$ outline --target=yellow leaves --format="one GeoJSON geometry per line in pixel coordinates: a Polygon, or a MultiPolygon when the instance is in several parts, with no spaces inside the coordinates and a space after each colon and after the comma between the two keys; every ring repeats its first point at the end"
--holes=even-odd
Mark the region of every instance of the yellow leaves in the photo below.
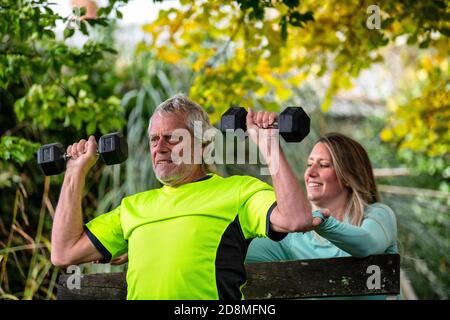
{"type": "Polygon", "coordinates": [[[336,70],[334,70],[332,74],[329,86],[325,94],[324,100],[323,101],[321,105],[321,109],[324,113],[328,111],[330,107],[332,102],[332,98],[337,91],[338,89],[339,84],[341,80],[342,75],[336,70]]]}
{"type": "Polygon", "coordinates": [[[285,101],[289,99],[292,95],[292,90],[289,88],[282,85],[284,84],[280,84],[280,85],[275,87],[275,90],[277,101],[285,101]]]}
{"type": "Polygon", "coordinates": [[[390,142],[392,141],[394,137],[393,130],[389,128],[385,128],[381,131],[380,136],[380,137],[383,141],[390,142]]]}
{"type": "MultiPolygon", "coordinates": [[[[136,51],[152,50],[158,60],[170,63],[181,63],[192,70],[195,74],[190,93],[207,107],[213,107],[215,111],[228,108],[230,104],[262,98],[275,100],[280,105],[292,96],[292,86],[298,86],[307,77],[307,73],[298,71],[298,66],[305,63],[305,57],[310,54],[305,48],[298,48],[298,35],[292,38],[289,45],[283,48],[278,28],[277,10],[268,13],[266,21],[257,23],[242,20],[242,13],[236,4],[231,2],[224,5],[210,2],[205,2],[200,4],[187,1],[192,5],[189,10],[183,9],[161,12],[155,22],[142,26],[143,30],[152,35],[152,43],[147,47],[141,43],[136,51]]],[[[293,28],[293,34],[298,32],[293,28]]]]}
{"type": "Polygon", "coordinates": [[[290,87],[286,86],[286,84],[280,79],[274,76],[270,76],[272,77],[266,77],[266,82],[265,86],[269,86],[271,90],[273,90],[277,99],[277,101],[285,101],[291,97],[292,91],[290,87]]]}
{"type": "Polygon", "coordinates": [[[136,47],[135,48],[134,54],[138,57],[139,56],[143,53],[149,51],[148,45],[141,41],[142,42],[137,43],[136,47]]]}
{"type": "Polygon", "coordinates": [[[163,47],[158,47],[155,52],[158,59],[159,60],[165,61],[165,62],[174,64],[178,63],[181,59],[181,57],[179,53],[175,48],[163,47]]]}
{"type": "Polygon", "coordinates": [[[159,40],[160,35],[164,34],[165,35],[168,33],[164,31],[165,27],[165,26],[155,22],[154,23],[146,24],[141,27],[143,31],[151,35],[151,39],[150,40],[151,46],[153,46],[157,44],[159,40]]]}
{"type": "Polygon", "coordinates": [[[195,72],[199,72],[202,68],[205,68],[207,63],[211,56],[212,55],[208,55],[204,54],[197,58],[197,59],[192,66],[192,70],[195,72]]]}
{"type": "Polygon", "coordinates": [[[450,71],[449,68],[450,68],[448,59],[445,59],[442,57],[437,58],[440,60],[442,59],[443,60],[439,63],[440,69],[441,67],[442,72],[448,72],[450,71]]]}
{"type": "Polygon", "coordinates": [[[388,125],[381,133],[381,139],[385,141],[397,142],[400,149],[406,150],[407,149],[425,154],[431,157],[436,157],[445,156],[450,154],[450,106],[449,89],[447,85],[449,82],[448,73],[442,71],[442,66],[446,61],[439,59],[434,59],[434,56],[428,55],[419,60],[418,67],[410,76],[408,86],[394,99],[388,100],[388,106],[392,113],[388,125]]]}
{"type": "Polygon", "coordinates": [[[260,60],[256,67],[256,73],[261,77],[265,79],[270,77],[271,75],[271,69],[267,60],[265,59],[261,59],[263,60],[260,60]]]}
{"type": "Polygon", "coordinates": [[[155,28],[155,24],[151,23],[150,24],[146,24],[141,27],[142,31],[149,33],[153,35],[156,33],[155,28]]]}
{"type": "Polygon", "coordinates": [[[393,34],[399,34],[402,30],[403,28],[400,22],[398,21],[394,21],[394,22],[390,24],[389,29],[393,34]]]}
{"type": "MultiPolygon", "coordinates": [[[[218,2],[211,1],[197,2],[185,0],[182,8],[172,9],[160,12],[158,19],[153,23],[143,26],[143,30],[153,36],[150,46],[139,45],[137,50],[151,50],[159,60],[174,64],[182,65],[193,72],[190,96],[208,110],[213,122],[219,119],[220,114],[233,104],[250,104],[253,100],[266,109],[276,104],[280,106],[292,96],[295,87],[299,88],[309,75],[321,77],[328,71],[328,65],[334,69],[321,108],[325,112],[329,109],[334,95],[342,89],[352,88],[352,79],[373,62],[370,51],[379,46],[380,38],[366,39],[367,29],[357,27],[366,16],[364,11],[360,16],[361,9],[348,4],[323,5],[311,0],[301,1],[302,10],[313,10],[316,23],[306,24],[304,28],[289,28],[289,35],[286,42],[281,41],[279,20],[281,15],[286,13],[286,6],[281,2],[273,2],[273,8],[267,10],[264,22],[244,19],[237,3],[232,1],[218,2]],[[341,32],[341,42],[336,35],[337,31],[341,32]],[[333,60],[330,64],[330,52],[333,60]]],[[[427,116],[426,109],[439,109],[445,97],[437,93],[444,90],[432,90],[416,83],[435,83],[430,75],[438,66],[443,74],[448,73],[448,59],[425,57],[419,67],[423,73],[415,72],[408,85],[415,85],[403,95],[388,101],[388,107],[394,114],[392,122],[381,134],[384,141],[403,141],[408,148],[425,149],[427,141],[438,141],[439,134],[424,136],[421,132],[436,127],[432,122],[442,122],[433,115],[427,116]]],[[[390,33],[402,33],[403,23],[396,20],[387,25],[390,33]]],[[[442,150],[437,147],[432,150],[442,150]]]]}
{"type": "Polygon", "coordinates": [[[220,120],[222,115],[225,111],[226,110],[224,110],[219,112],[217,111],[216,111],[210,114],[209,117],[211,123],[214,124],[219,123],[220,120]]]}
{"type": "Polygon", "coordinates": [[[353,84],[351,78],[345,75],[345,73],[343,73],[341,77],[339,77],[338,87],[341,89],[343,89],[347,90],[352,88],[353,84]]]}
{"type": "Polygon", "coordinates": [[[397,111],[398,109],[398,104],[396,100],[393,98],[391,97],[387,99],[386,106],[389,111],[393,113],[397,111]]]}
{"type": "Polygon", "coordinates": [[[303,82],[307,79],[308,75],[307,73],[303,72],[296,72],[295,75],[289,78],[288,81],[292,86],[296,87],[300,87],[303,82]]]}
{"type": "Polygon", "coordinates": [[[424,70],[426,71],[430,71],[433,67],[433,65],[432,60],[430,56],[424,56],[422,59],[421,64],[424,70]]]}
{"type": "Polygon", "coordinates": [[[323,112],[327,112],[328,111],[330,107],[332,102],[332,98],[333,94],[331,90],[330,92],[330,88],[329,88],[322,103],[320,107],[323,112]]]}

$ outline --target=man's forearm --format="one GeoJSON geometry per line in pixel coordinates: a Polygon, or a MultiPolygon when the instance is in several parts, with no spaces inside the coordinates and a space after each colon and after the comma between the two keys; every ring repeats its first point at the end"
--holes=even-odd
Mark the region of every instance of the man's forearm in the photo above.
{"type": "Polygon", "coordinates": [[[246,119],[247,131],[252,140],[258,147],[268,166],[272,178],[276,196],[277,204],[270,217],[273,230],[282,232],[307,231],[313,226],[311,207],[284,155],[279,144],[279,131],[270,127],[276,119],[275,113],[266,112],[254,112],[249,108],[246,119]]]}
{"type": "Polygon", "coordinates": [[[278,146],[269,150],[261,150],[266,160],[272,179],[277,201],[277,207],[280,215],[283,216],[283,222],[274,216],[271,220],[272,224],[280,229],[286,229],[290,231],[303,231],[311,226],[312,221],[311,206],[309,202],[305,196],[303,191],[280,146],[278,146]],[[286,225],[286,220],[289,223],[286,225]]]}
{"type": "Polygon", "coordinates": [[[82,202],[82,196],[85,183],[85,176],[80,170],[67,170],[65,174],[64,180],[54,217],[52,232],[52,260],[65,260],[65,256],[69,253],[74,244],[78,241],[83,233],[83,224],[81,204],[82,202]]]}

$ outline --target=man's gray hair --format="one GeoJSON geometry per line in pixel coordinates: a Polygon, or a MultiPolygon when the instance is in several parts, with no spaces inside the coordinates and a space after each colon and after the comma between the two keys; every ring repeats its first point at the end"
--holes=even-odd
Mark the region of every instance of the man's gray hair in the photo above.
{"type": "MultiPolygon", "coordinates": [[[[157,114],[161,115],[165,113],[181,113],[185,114],[186,118],[186,125],[188,129],[195,138],[203,139],[202,140],[203,143],[210,141],[210,139],[206,139],[204,142],[204,137],[196,137],[194,132],[195,124],[200,122],[202,126],[202,135],[209,129],[214,128],[210,123],[208,115],[202,107],[188,98],[188,97],[182,94],[176,94],[176,95],[160,104],[155,110],[153,114],[157,114]]],[[[148,134],[150,137],[151,118],[150,119],[148,129],[148,134]]]]}

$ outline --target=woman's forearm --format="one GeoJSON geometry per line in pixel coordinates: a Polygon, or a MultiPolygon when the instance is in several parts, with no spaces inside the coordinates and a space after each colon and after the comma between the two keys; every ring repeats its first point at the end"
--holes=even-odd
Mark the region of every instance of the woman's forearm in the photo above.
{"type": "Polygon", "coordinates": [[[374,220],[366,218],[361,226],[354,226],[348,223],[342,222],[332,217],[331,217],[326,220],[318,227],[315,230],[318,234],[325,238],[341,249],[353,256],[358,257],[365,257],[370,255],[383,253],[391,244],[391,236],[386,232],[384,227],[374,220]]]}

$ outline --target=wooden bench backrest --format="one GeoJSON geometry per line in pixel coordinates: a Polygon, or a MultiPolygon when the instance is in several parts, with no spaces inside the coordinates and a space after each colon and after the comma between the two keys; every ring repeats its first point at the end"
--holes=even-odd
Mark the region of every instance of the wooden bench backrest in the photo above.
{"type": "MultiPolygon", "coordinates": [[[[356,258],[352,257],[260,263],[246,265],[248,280],[243,290],[246,299],[290,299],[324,297],[354,296],[371,295],[397,295],[400,291],[400,258],[398,254],[388,254],[384,255],[376,255],[365,258],[356,258]]],[[[57,298],[61,300],[95,299],[116,300],[126,299],[126,277],[125,273],[94,274],[82,275],[79,288],[73,288],[74,274],[61,273],[58,283],[57,298]]]]}

